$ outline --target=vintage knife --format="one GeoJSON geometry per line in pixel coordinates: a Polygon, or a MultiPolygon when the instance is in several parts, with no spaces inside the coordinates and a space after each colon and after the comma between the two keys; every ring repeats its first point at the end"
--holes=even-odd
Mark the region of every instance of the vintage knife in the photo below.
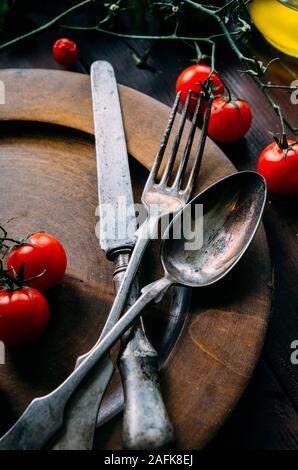
{"type": "MultiPolygon", "coordinates": [[[[115,263],[114,282],[116,292],[119,287],[129,260],[129,256],[135,241],[134,237],[136,225],[127,152],[117,85],[112,66],[105,61],[96,61],[91,68],[91,80],[96,146],[100,218],[100,246],[106,252],[107,258],[115,263]]],[[[125,347],[125,368],[121,360],[122,375],[127,397],[138,404],[137,416],[131,416],[136,413],[135,407],[128,406],[124,414],[124,443],[132,448],[141,446],[152,445],[152,436],[150,442],[146,439],[146,428],[155,426],[157,439],[156,446],[160,447],[172,440],[172,428],[167,415],[157,383],[157,355],[147,339],[140,324],[131,340],[132,348],[125,347]],[[134,353],[136,348],[141,351],[140,359],[136,358],[134,353]],[[148,378],[148,373],[143,380],[144,368],[152,375],[148,378]],[[146,405],[146,414],[141,408],[146,405]]],[[[97,366],[91,372],[80,388],[72,395],[66,410],[64,426],[52,447],[54,449],[92,449],[94,435],[99,407],[105,391],[111,379],[114,369],[112,360],[108,357],[97,366]]],[[[137,279],[131,290],[127,306],[132,305],[138,296],[137,279]]],[[[101,335],[100,340],[114,325],[118,319],[109,316],[101,335]]],[[[85,356],[81,356],[77,362],[78,366],[85,356]]]]}

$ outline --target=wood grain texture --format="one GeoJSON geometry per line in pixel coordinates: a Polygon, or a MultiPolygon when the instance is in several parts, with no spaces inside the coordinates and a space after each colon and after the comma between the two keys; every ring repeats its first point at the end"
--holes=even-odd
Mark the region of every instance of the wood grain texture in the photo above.
{"type": "MultiPolygon", "coordinates": [[[[1,213],[1,223],[9,226],[14,234],[45,228],[59,237],[67,248],[69,261],[67,275],[62,284],[49,294],[52,311],[51,325],[45,337],[30,350],[8,353],[7,366],[1,367],[0,394],[1,431],[8,427],[32,397],[50,390],[60,382],[73,367],[75,357],[88,349],[94,342],[112,303],[113,291],[111,284],[112,267],[100,251],[94,232],[96,220],[94,215],[97,204],[96,175],[89,78],[78,74],[39,70],[7,70],[0,72],[0,78],[6,85],[6,103],[2,108],[2,137],[0,145],[1,171],[0,197],[3,202],[1,213]]],[[[187,318],[182,332],[162,375],[162,384],[167,405],[176,430],[178,448],[202,448],[216,432],[238,401],[250,378],[262,347],[270,309],[270,264],[265,234],[261,227],[254,243],[237,268],[219,286],[194,291],[191,314],[187,318]]],[[[149,168],[154,157],[169,111],[167,107],[148,97],[128,88],[119,86],[129,153],[138,161],[131,161],[137,198],[146,174],[144,167],[149,168]]],[[[197,191],[220,178],[236,170],[215,144],[208,140],[197,191]]],[[[96,439],[97,447],[116,448],[121,446],[120,431],[121,420],[115,419],[96,439]]],[[[150,329],[159,329],[156,315],[150,329]]],[[[166,303],[161,310],[166,313],[166,303]]]]}

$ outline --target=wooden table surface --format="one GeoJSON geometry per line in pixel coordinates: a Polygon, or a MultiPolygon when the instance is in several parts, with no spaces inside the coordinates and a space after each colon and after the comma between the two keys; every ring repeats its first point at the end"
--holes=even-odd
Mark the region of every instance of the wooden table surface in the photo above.
{"type": "MultiPolygon", "coordinates": [[[[267,337],[262,355],[252,380],[234,412],[208,447],[213,449],[298,449],[298,366],[291,363],[291,343],[298,338],[298,252],[297,248],[298,232],[297,207],[298,196],[282,197],[270,195],[268,202],[264,220],[268,238],[274,274],[273,303],[272,313],[267,337]]],[[[90,33],[76,33],[76,38],[81,48],[82,64],[77,64],[72,70],[84,72],[83,68],[88,72],[91,61],[98,59],[109,60],[114,67],[119,82],[141,91],[171,106],[175,93],[175,82],[180,70],[188,65],[189,51],[182,45],[159,44],[154,47],[151,61],[157,69],[157,73],[135,68],[130,50],[121,40],[101,37],[90,33]]],[[[238,169],[255,169],[259,152],[272,140],[269,132],[278,130],[278,122],[259,91],[249,78],[240,74],[241,65],[236,61],[232,53],[221,44],[217,66],[234,94],[247,99],[253,109],[254,119],[252,127],[244,140],[236,144],[221,147],[238,169]]],[[[51,52],[52,43],[62,34],[57,30],[52,30],[31,40],[0,52],[0,68],[33,67],[31,68],[62,68],[54,62],[51,52]]],[[[272,82],[289,85],[293,80],[298,78],[298,62],[284,56],[271,69],[268,77],[272,82]]],[[[298,127],[298,106],[291,103],[289,94],[281,91],[278,96],[285,112],[298,127]]],[[[257,40],[257,48],[253,43],[249,46],[258,56],[264,59],[283,55],[257,40]]],[[[137,47],[142,51],[147,45],[139,43],[137,47]]],[[[42,21],[47,18],[41,15],[37,21],[42,21]]]]}

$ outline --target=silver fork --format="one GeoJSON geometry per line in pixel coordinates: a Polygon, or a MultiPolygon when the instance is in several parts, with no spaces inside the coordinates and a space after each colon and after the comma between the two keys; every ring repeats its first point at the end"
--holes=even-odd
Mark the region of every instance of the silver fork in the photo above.
{"type": "MultiPolygon", "coordinates": [[[[154,233],[162,216],[174,213],[181,209],[190,199],[201,163],[206,139],[211,106],[211,100],[209,100],[206,116],[202,130],[200,142],[186,187],[182,190],[181,185],[184,178],[197,126],[202,97],[199,98],[192,120],[192,124],[184,150],[183,155],[175,175],[174,167],[185,125],[192,92],[189,91],[182,113],[177,133],[175,137],[169,158],[159,182],[157,178],[166,150],[180,101],[180,92],[176,97],[162,140],[159,151],[156,157],[142,194],[142,202],[147,211],[147,218],[137,232],[137,241],[127,270],[112,308],[111,314],[118,317],[119,311],[137,269],[150,238],[147,232],[154,233]],[[157,212],[152,215],[150,208],[151,204],[156,204],[157,212]],[[172,178],[173,184],[168,184],[172,178]]],[[[124,343],[122,352],[118,360],[124,388],[125,402],[123,421],[123,444],[126,449],[137,449],[160,448],[172,443],[173,430],[164,406],[158,385],[158,356],[144,332],[142,321],[138,321],[134,328],[124,343]]]]}

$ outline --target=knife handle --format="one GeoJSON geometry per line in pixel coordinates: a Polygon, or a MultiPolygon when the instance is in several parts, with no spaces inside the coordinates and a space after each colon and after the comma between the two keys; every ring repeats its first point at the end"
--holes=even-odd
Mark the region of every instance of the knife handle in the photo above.
{"type": "Polygon", "coordinates": [[[131,329],[130,336],[123,349],[118,361],[123,383],[125,404],[123,420],[123,448],[130,450],[145,450],[162,449],[170,447],[174,440],[174,432],[161,393],[159,384],[158,363],[158,355],[146,336],[141,321],[139,321],[134,328],[131,329]]]}

